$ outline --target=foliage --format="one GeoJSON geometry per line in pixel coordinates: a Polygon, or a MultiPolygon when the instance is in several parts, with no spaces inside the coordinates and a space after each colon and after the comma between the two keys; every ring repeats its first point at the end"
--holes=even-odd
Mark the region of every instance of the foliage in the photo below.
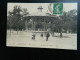
{"type": "MultiPolygon", "coordinates": [[[[41,17],[36,17],[36,20],[34,16],[33,24],[35,21],[35,29],[39,29],[37,28],[44,30],[44,26],[46,26],[45,29],[46,29],[50,28],[52,32],[62,32],[63,29],[65,33],[66,32],[70,30],[70,32],[75,33],[76,33],[77,29],[77,13],[76,15],[77,11],[74,9],[67,12],[64,12],[63,15],[61,15],[57,17],[54,15],[54,16],[48,13],[46,13],[46,14],[51,17],[46,17],[44,21],[44,16],[43,18],[41,17]]],[[[25,20],[27,20],[27,22],[28,28],[32,28],[32,22],[30,22],[30,19],[32,19],[27,17],[28,19],[23,18],[28,15],[29,15],[29,13],[27,9],[23,9],[19,6],[14,6],[14,8],[12,12],[9,11],[9,16],[7,18],[7,28],[9,29],[20,30],[25,29],[25,20]]]]}
{"type": "Polygon", "coordinates": [[[26,29],[25,28],[25,21],[23,20],[23,16],[28,15],[26,14],[30,14],[27,12],[27,9],[21,9],[21,7],[19,6],[14,6],[14,8],[12,12],[9,11],[9,15],[7,19],[7,28],[11,29],[9,28],[16,30],[26,29]],[[21,13],[22,11],[22,15],[21,13]]]}

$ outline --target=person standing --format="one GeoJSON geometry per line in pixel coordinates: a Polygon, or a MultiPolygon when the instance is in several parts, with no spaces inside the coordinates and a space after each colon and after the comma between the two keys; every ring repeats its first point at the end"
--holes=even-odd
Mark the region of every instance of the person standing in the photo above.
{"type": "Polygon", "coordinates": [[[50,34],[48,32],[46,36],[46,41],[48,41],[48,39],[50,36],[50,34]]]}
{"type": "Polygon", "coordinates": [[[41,37],[43,37],[43,33],[41,33],[41,37]]]}
{"type": "Polygon", "coordinates": [[[32,39],[36,40],[35,39],[35,34],[33,32],[32,39]]]}
{"type": "Polygon", "coordinates": [[[60,34],[60,38],[62,38],[62,31],[60,34]]]}

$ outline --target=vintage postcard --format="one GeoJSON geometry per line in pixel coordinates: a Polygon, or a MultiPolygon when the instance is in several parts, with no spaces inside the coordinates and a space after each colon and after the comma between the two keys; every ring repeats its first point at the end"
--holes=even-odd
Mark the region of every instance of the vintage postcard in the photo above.
{"type": "Polygon", "coordinates": [[[66,49],[73,50],[77,50],[77,3],[7,3],[7,31],[6,46],[22,47],[26,47],[43,48],[60,49],[66,49]]]}

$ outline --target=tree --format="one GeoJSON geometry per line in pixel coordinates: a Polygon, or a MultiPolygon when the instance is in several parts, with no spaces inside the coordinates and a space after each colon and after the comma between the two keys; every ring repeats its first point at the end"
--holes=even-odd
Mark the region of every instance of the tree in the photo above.
{"type": "MultiPolygon", "coordinates": [[[[76,14],[77,14],[77,10],[76,9],[74,9],[67,12],[63,12],[63,15],[60,15],[59,17],[56,17],[55,21],[54,21],[53,20],[51,21],[52,23],[51,24],[52,26],[49,28],[54,29],[55,31],[62,32],[62,29],[64,29],[66,33],[67,31],[76,32],[77,29],[76,29],[77,28],[77,15],[76,14]],[[53,25],[54,24],[54,27],[52,27],[53,25]],[[54,23],[53,23],[54,22],[54,23]]],[[[49,13],[46,13],[48,16],[54,16],[49,13]]],[[[53,18],[54,19],[54,18],[53,18]]],[[[50,20],[50,19],[49,19],[50,20]]]]}
{"type": "Polygon", "coordinates": [[[74,29],[76,33],[76,28],[77,24],[76,26],[77,21],[76,23],[77,17],[76,18],[77,14],[76,16],[77,11],[74,9],[67,12],[64,12],[62,16],[59,17],[61,18],[63,23],[62,22],[63,26],[62,25],[63,28],[66,32],[70,30],[70,31],[74,31],[72,30],[74,29]],[[74,28],[73,29],[73,27],[74,27],[74,28]]]}
{"type": "MultiPolygon", "coordinates": [[[[12,22],[11,25],[12,23],[12,28],[15,30],[20,30],[25,28],[25,24],[24,26],[25,22],[23,19],[25,18],[22,18],[30,13],[26,11],[28,10],[26,9],[21,9],[21,7],[19,6],[14,6],[13,11],[11,13],[9,10],[9,17],[10,21],[9,19],[8,22],[11,21],[12,22]]],[[[9,27],[9,22],[8,25],[9,27]]]]}

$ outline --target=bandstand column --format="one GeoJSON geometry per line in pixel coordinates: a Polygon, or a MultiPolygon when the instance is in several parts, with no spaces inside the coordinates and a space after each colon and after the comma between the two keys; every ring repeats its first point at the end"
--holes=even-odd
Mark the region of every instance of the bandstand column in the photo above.
{"type": "Polygon", "coordinates": [[[45,30],[45,16],[44,18],[44,32],[45,30]]]}
{"type": "Polygon", "coordinates": [[[25,30],[27,31],[28,30],[27,21],[26,19],[25,24],[25,30]]]}

